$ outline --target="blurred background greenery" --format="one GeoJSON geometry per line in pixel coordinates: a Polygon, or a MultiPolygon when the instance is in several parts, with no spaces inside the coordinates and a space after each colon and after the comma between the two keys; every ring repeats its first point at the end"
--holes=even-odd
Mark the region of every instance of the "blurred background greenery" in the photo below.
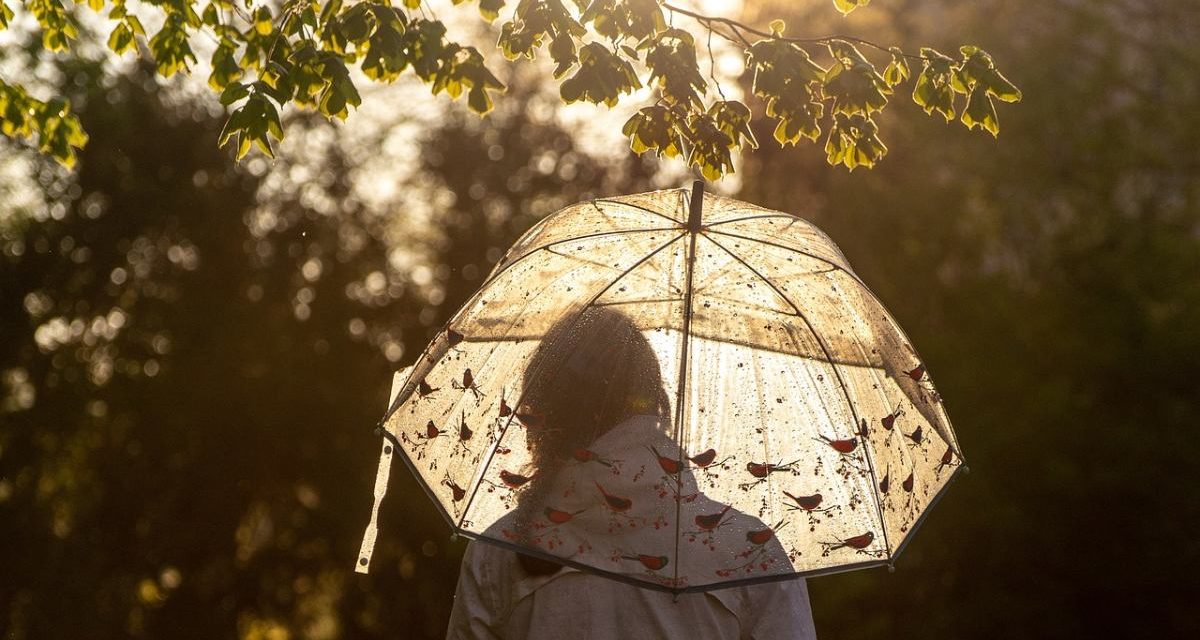
{"type": "MultiPolygon", "coordinates": [[[[688,184],[679,166],[633,157],[603,125],[561,109],[542,69],[517,70],[496,113],[481,120],[404,84],[368,96],[348,127],[293,113],[279,161],[236,164],[215,146],[223,112],[185,81],[157,84],[148,70],[77,58],[48,67],[11,49],[4,58],[70,94],[92,138],[72,173],[11,144],[0,151],[0,632],[2,638],[350,638],[443,636],[462,551],[414,481],[398,470],[381,514],[381,540],[370,576],[351,573],[368,512],[380,417],[393,371],[409,361],[483,278],[508,244],[544,214],[584,198],[688,184]]],[[[743,8],[747,22],[785,16],[792,32],[846,31],[884,42],[979,43],[1003,64],[1026,98],[1004,112],[1000,139],[926,119],[911,102],[889,112],[889,155],[873,171],[830,169],[818,147],[762,148],[742,159],[736,179],[715,187],[759,204],[799,214],[825,228],[911,336],[939,385],[972,471],[939,504],[891,573],[871,570],[810,580],[818,631],[825,638],[1197,637],[1200,434],[1200,17],[1192,0],[879,2],[843,21],[823,6],[764,0],[743,8]]]]}

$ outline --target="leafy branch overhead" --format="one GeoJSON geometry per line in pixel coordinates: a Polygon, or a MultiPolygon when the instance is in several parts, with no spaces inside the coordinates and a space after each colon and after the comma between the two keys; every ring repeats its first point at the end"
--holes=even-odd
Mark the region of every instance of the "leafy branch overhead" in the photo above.
{"type": "MultiPolygon", "coordinates": [[[[507,14],[499,29],[497,48],[507,61],[549,55],[563,101],[614,105],[629,98],[650,101],[629,119],[623,130],[635,152],[683,157],[711,180],[733,171],[732,153],[757,143],[750,125],[758,119],[773,123],[776,143],[790,146],[804,140],[823,143],[829,164],[871,167],[888,152],[878,133],[877,117],[898,91],[911,91],[912,100],[923,110],[996,135],[1000,131],[994,101],[1015,102],[1022,96],[983,49],[964,45],[953,57],[925,46],[916,54],[850,37],[789,38],[780,19],[764,31],[726,17],[704,15],[660,0],[520,0],[510,9],[506,0],[452,0],[454,5],[472,4],[489,23],[507,14]],[[754,106],[729,98],[702,60],[712,61],[714,35],[742,52],[754,106]]],[[[218,142],[235,147],[239,160],[254,147],[271,156],[274,142],[284,137],[279,111],[290,104],[316,110],[331,119],[345,119],[361,102],[357,77],[388,84],[410,70],[436,94],[464,96],[470,109],[483,115],[492,109],[495,94],[505,88],[488,66],[498,57],[452,40],[445,24],[419,0],[285,0],[281,3],[252,0],[154,0],[138,9],[161,13],[161,25],[151,34],[123,0],[87,0],[85,4],[109,19],[108,48],[117,54],[146,51],[163,77],[191,71],[198,63],[195,44],[201,36],[213,42],[208,85],[232,111],[218,142]]],[[[23,87],[0,78],[0,128],[7,137],[35,140],[41,150],[69,166],[87,139],[65,101],[32,99],[23,87]]],[[[80,36],[76,8],[58,0],[0,0],[0,29],[9,27],[18,1],[36,20],[45,52],[69,51],[80,36]]],[[[869,0],[832,0],[836,9],[845,14],[867,4],[869,0]]]]}

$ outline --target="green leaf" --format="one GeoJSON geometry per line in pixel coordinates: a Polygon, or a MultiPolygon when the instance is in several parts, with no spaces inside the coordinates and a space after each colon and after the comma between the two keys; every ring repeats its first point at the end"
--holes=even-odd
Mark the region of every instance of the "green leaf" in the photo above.
{"type": "Polygon", "coordinates": [[[227,106],[232,104],[241,100],[249,95],[249,86],[241,83],[234,82],[225,87],[220,96],[220,103],[227,106]]]}
{"type": "Polygon", "coordinates": [[[584,100],[598,104],[614,105],[618,102],[620,95],[630,93],[642,85],[629,61],[614,53],[602,44],[597,42],[592,42],[584,46],[579,52],[579,67],[573,76],[563,81],[560,87],[560,96],[568,103],[584,100]]]}
{"type": "Polygon", "coordinates": [[[985,89],[977,85],[971,92],[968,98],[967,104],[961,115],[961,121],[969,130],[978,126],[991,133],[994,137],[998,136],[999,129],[997,116],[993,102],[985,89]]]}
{"type": "Polygon", "coordinates": [[[744,144],[756,149],[758,145],[750,126],[752,113],[746,105],[737,101],[717,101],[709,108],[708,113],[713,119],[717,127],[729,138],[732,148],[739,148],[744,144]]]}
{"type": "Polygon", "coordinates": [[[828,163],[833,166],[842,165],[851,171],[860,166],[871,167],[887,153],[887,149],[877,135],[877,126],[872,119],[861,116],[852,116],[848,117],[839,115],[835,117],[826,142],[825,148],[828,163]]]}
{"type": "Polygon", "coordinates": [[[912,97],[915,103],[922,107],[927,114],[931,114],[935,111],[943,115],[948,123],[955,115],[955,90],[953,86],[956,69],[954,60],[930,48],[922,48],[923,67],[916,80],[912,97]]]}
{"type": "Polygon", "coordinates": [[[219,145],[224,146],[231,141],[237,140],[235,159],[240,160],[256,145],[267,157],[275,157],[271,139],[280,140],[283,136],[283,131],[276,106],[263,93],[251,92],[246,102],[231,114],[220,135],[219,145]]]}
{"type": "Polygon", "coordinates": [[[677,157],[681,154],[684,146],[681,128],[682,119],[680,114],[663,106],[653,106],[643,108],[633,115],[624,125],[622,131],[631,141],[631,147],[638,155],[653,149],[658,156],[677,157]]]}
{"type": "Polygon", "coordinates": [[[68,50],[72,41],[78,36],[78,29],[74,18],[67,13],[60,0],[28,0],[26,5],[33,14],[42,30],[43,47],[52,52],[59,52],[68,50]]]}
{"type": "Polygon", "coordinates": [[[833,113],[868,116],[884,108],[892,91],[890,86],[869,61],[852,44],[838,40],[829,43],[830,52],[836,61],[826,74],[823,89],[826,96],[834,98],[833,113]]]}
{"type": "Polygon", "coordinates": [[[171,13],[157,34],[150,39],[149,46],[155,60],[158,73],[165,77],[169,77],[182,70],[190,70],[190,65],[196,63],[196,59],[188,42],[187,34],[184,28],[184,17],[178,13],[171,13]]]}
{"type": "Polygon", "coordinates": [[[360,106],[361,98],[350,77],[344,62],[336,58],[327,58],[322,62],[321,75],[327,82],[318,99],[318,110],[330,119],[335,118],[345,120],[349,113],[348,108],[360,106]]]}
{"type": "Polygon", "coordinates": [[[29,96],[23,87],[0,80],[0,133],[10,138],[37,139],[37,146],[40,151],[68,168],[73,167],[76,161],[76,150],[81,149],[87,144],[88,138],[66,100],[56,99],[44,102],[29,96]]]}
{"type": "Polygon", "coordinates": [[[664,99],[670,103],[690,107],[699,107],[702,103],[701,97],[705,92],[707,84],[700,72],[697,62],[694,39],[690,33],[681,29],[676,28],[663,31],[657,37],[642,44],[639,48],[646,48],[645,64],[650,69],[649,82],[658,86],[664,99]]]}
{"type": "Polygon", "coordinates": [[[838,11],[844,15],[848,14],[859,7],[868,5],[871,0],[834,0],[834,4],[838,11]]]}
{"type": "Polygon", "coordinates": [[[723,175],[734,171],[730,149],[735,146],[734,142],[718,125],[714,118],[706,114],[694,114],[690,117],[687,138],[691,145],[691,151],[688,158],[688,165],[700,168],[702,174],[706,179],[715,181],[723,175]]]}
{"type": "Polygon", "coordinates": [[[136,42],[132,31],[124,21],[118,23],[111,33],[107,41],[108,48],[118,54],[121,54],[128,50],[136,48],[136,42]]]}
{"type": "Polygon", "coordinates": [[[479,11],[481,15],[490,22],[499,17],[500,10],[505,6],[505,0],[479,0],[479,11]]]}
{"type": "Polygon", "coordinates": [[[551,57],[557,65],[553,71],[553,75],[555,79],[561,79],[578,61],[576,42],[573,37],[568,34],[553,39],[549,47],[549,52],[551,57]]]}
{"type": "Polygon", "coordinates": [[[13,11],[2,1],[0,1],[0,30],[6,29],[9,26],[10,22],[14,17],[13,11]]]}
{"type": "MultiPolygon", "coordinates": [[[[223,91],[230,83],[242,78],[243,71],[235,59],[235,46],[233,42],[224,39],[215,50],[211,59],[212,70],[207,84],[213,89],[223,91]]],[[[224,94],[222,98],[223,104],[230,104],[224,101],[224,94]]]]}
{"type": "Polygon", "coordinates": [[[253,26],[256,33],[261,36],[266,36],[271,34],[274,30],[273,17],[269,8],[265,6],[261,6],[254,12],[253,26]]]}
{"type": "Polygon", "coordinates": [[[892,59],[886,68],[883,74],[884,79],[887,84],[892,87],[899,85],[909,78],[911,74],[908,62],[902,50],[896,47],[891,47],[889,50],[892,55],[892,59]]]}

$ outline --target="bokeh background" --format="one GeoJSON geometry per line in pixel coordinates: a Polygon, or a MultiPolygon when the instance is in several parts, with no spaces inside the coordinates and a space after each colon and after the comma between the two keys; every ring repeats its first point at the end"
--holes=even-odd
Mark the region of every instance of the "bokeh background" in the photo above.
{"type": "MultiPolygon", "coordinates": [[[[0,62],[71,96],[93,138],[72,173],[6,141],[0,148],[0,638],[415,638],[443,636],[464,543],[452,541],[433,507],[402,468],[394,472],[372,574],[351,572],[370,503],[378,441],[372,430],[385,405],[392,370],[409,363],[521,232],[553,209],[590,197],[689,184],[681,166],[634,157],[614,134],[624,113],[562,108],[545,70],[530,64],[507,70],[508,94],[484,121],[410,83],[371,90],[347,126],[293,113],[279,160],[235,163],[215,146],[223,111],[195,80],[158,82],[146,68],[87,56],[48,62],[7,45],[0,62]]],[[[971,469],[937,507],[891,573],[877,569],[810,580],[818,633],[825,638],[1199,638],[1200,498],[1200,13],[1193,0],[976,0],[881,0],[843,20],[824,2],[715,3],[757,24],[783,16],[791,34],[841,32],[947,50],[971,42],[991,52],[1026,98],[1001,110],[1000,139],[928,119],[906,98],[891,109],[882,130],[891,152],[874,171],[829,168],[816,145],[784,150],[763,143],[718,190],[811,219],[829,233],[911,336],[939,385],[971,469]]]]}

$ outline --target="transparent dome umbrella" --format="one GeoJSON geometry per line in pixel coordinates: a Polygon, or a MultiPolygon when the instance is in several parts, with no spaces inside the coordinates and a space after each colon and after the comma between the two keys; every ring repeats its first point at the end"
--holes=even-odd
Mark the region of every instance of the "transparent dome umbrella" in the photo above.
{"type": "Polygon", "coordinates": [[[369,565],[391,458],[398,453],[457,534],[646,587],[682,592],[891,564],[963,464],[961,452],[928,372],[902,331],[825,234],[799,217],[706,193],[699,181],[691,191],[680,189],[594,200],[560,210],[535,225],[509,250],[476,294],[457,312],[412,367],[397,375],[392,403],[381,425],[384,436],[374,510],[357,564],[362,573],[369,565]]]}

